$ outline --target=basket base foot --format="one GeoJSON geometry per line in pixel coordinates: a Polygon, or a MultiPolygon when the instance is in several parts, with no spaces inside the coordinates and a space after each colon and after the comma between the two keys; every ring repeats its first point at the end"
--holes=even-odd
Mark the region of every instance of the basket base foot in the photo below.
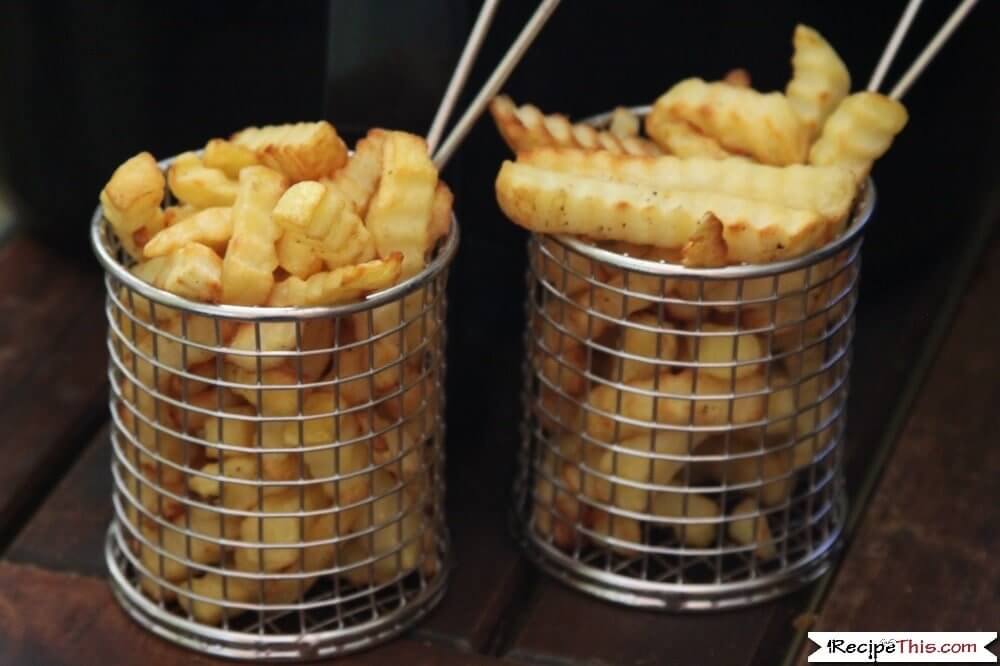
{"type": "Polygon", "coordinates": [[[836,502],[836,528],[821,542],[815,543],[809,555],[774,571],[740,579],[713,583],[693,582],[664,582],[625,575],[618,572],[626,569],[621,560],[611,567],[605,557],[605,567],[590,563],[597,558],[575,557],[553,545],[531,530],[529,520],[513,511],[511,518],[511,529],[528,559],[546,573],[567,586],[597,598],[619,604],[648,610],[671,611],[713,611],[733,609],[758,604],[795,591],[819,578],[830,570],[841,546],[843,518],[846,514],[846,501],[836,502]]]}
{"type": "MultiPolygon", "coordinates": [[[[446,560],[439,573],[428,581],[427,585],[407,598],[405,604],[349,626],[303,632],[281,631],[279,614],[297,616],[299,611],[284,611],[257,624],[252,630],[238,630],[203,625],[172,611],[143,594],[130,570],[127,557],[122,551],[118,524],[113,521],[108,530],[105,545],[105,556],[112,592],[122,609],[137,623],[157,636],[188,649],[216,657],[265,661],[300,661],[334,657],[366,650],[382,644],[411,628],[438,605],[446,590],[450,562],[446,560]]],[[[317,601],[310,592],[309,601],[317,601]]]]}

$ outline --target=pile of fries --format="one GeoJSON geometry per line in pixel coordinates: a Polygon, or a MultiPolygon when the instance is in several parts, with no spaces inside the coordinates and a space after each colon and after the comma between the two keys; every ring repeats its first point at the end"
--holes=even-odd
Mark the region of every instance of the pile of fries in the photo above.
{"type": "Polygon", "coordinates": [[[803,255],[829,242],[842,231],[873,162],[884,153],[908,119],[903,105],[875,92],[849,94],[850,74],[834,50],[815,30],[799,25],[794,34],[793,76],[784,93],[760,93],[749,86],[749,75],[739,69],[716,83],[693,78],[678,82],[656,101],[644,122],[649,139],[639,136],[639,119],[623,108],[615,109],[608,131],[570,123],[560,114],[545,115],[532,105],[517,107],[507,97],[497,97],[490,108],[500,132],[517,156],[516,162],[504,162],[496,181],[497,202],[510,220],[536,233],[574,234],[598,241],[620,241],[680,252],[680,260],[690,266],[769,262],[803,255]],[[699,233],[714,251],[692,254],[689,243],[699,233]]]}
{"type": "MultiPolygon", "coordinates": [[[[318,577],[259,579],[239,574],[303,573],[374,560],[345,571],[344,578],[354,585],[380,584],[420,565],[429,576],[438,566],[433,529],[423,530],[432,454],[425,450],[436,419],[437,375],[426,353],[437,319],[426,287],[401,300],[350,316],[261,323],[209,317],[156,304],[122,286],[118,297],[116,355],[127,372],[115,387],[119,444],[132,467],[123,474],[130,494],[143,508],[126,503],[131,528],[166,554],[133,539],[134,549],[151,575],[142,577],[142,587],[154,600],[177,601],[199,621],[213,625],[241,610],[183,595],[157,584],[156,577],[209,599],[241,603],[290,603],[310,588],[318,577]],[[359,532],[341,545],[300,545],[359,532]],[[187,562],[226,569],[226,574],[192,568],[187,562]],[[268,515],[305,511],[306,518],[268,515]],[[320,388],[296,388],[303,383],[320,383],[320,388]],[[220,538],[244,545],[220,546],[220,538]],[[305,453],[281,450],[306,446],[305,453]]],[[[140,153],[118,167],[100,195],[103,212],[135,277],[191,301],[263,307],[329,306],[355,302],[419,273],[451,223],[452,194],[439,178],[422,137],[374,128],[350,154],[332,124],[317,122],[247,129],[176,158],[164,174],[150,153],[140,153]],[[174,203],[164,207],[168,187],[174,203]]]]}
{"type": "Polygon", "coordinates": [[[766,560],[777,555],[765,513],[789,501],[796,471],[812,465],[835,433],[830,421],[847,368],[841,358],[846,339],[842,326],[854,275],[847,252],[771,277],[740,279],[669,278],[623,269],[587,257],[547,235],[568,236],[631,257],[698,268],[768,263],[807,255],[837,238],[847,226],[874,161],[885,153],[908,119],[904,106],[875,92],[850,93],[850,73],[835,51],[815,30],[799,24],[794,31],[793,75],[784,93],[753,90],[748,72],[736,69],[714,83],[691,77],[665,91],[643,121],[624,107],[613,110],[607,129],[599,129],[499,97],[490,105],[494,121],[517,160],[504,162],[495,181],[498,204],[511,221],[539,235],[532,241],[533,271],[544,296],[532,312],[534,370],[539,380],[534,411],[544,435],[535,460],[532,525],[547,539],[568,551],[580,545],[582,531],[605,536],[597,542],[625,554],[637,554],[627,545],[647,542],[637,514],[673,527],[677,542],[700,549],[716,544],[721,534],[766,560]],[[699,484],[746,485],[746,493],[707,495],[686,490],[699,484]]]}

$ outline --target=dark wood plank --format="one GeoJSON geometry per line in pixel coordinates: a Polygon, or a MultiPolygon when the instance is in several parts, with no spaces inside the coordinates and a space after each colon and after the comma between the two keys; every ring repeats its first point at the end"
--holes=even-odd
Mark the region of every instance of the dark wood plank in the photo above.
{"type": "MultiPolygon", "coordinates": [[[[75,664],[225,664],[233,662],[207,658],[173,645],[140,628],[118,608],[105,581],[90,577],[51,572],[37,567],[0,563],[0,663],[48,666],[75,664]]],[[[488,657],[466,654],[410,640],[400,640],[371,651],[336,660],[346,666],[375,666],[405,664],[416,666],[474,666],[501,663],[488,657]]]]}
{"type": "Polygon", "coordinates": [[[995,629],[990,622],[1000,615],[1000,569],[994,561],[1000,542],[995,526],[1000,498],[1000,449],[996,445],[996,400],[1000,392],[1000,358],[996,346],[1000,331],[996,308],[1000,284],[1000,234],[995,232],[989,253],[985,256],[941,352],[935,362],[855,540],[818,619],[816,630],[874,631],[904,628],[916,631],[970,631],[995,629]]]}
{"type": "Polygon", "coordinates": [[[110,455],[109,425],[105,425],[87,445],[69,472],[46,498],[44,503],[15,539],[5,554],[5,559],[15,562],[28,563],[52,570],[102,577],[106,574],[103,552],[105,531],[112,517],[110,455]]]}
{"type": "Polygon", "coordinates": [[[5,462],[0,468],[0,549],[4,545],[75,455],[81,433],[91,434],[105,418],[106,357],[104,339],[103,289],[97,272],[66,262],[31,239],[17,234],[0,248],[0,260],[5,270],[5,279],[0,286],[0,373],[5,378],[0,394],[0,420],[4,425],[4,436],[0,443],[0,456],[5,462]]]}

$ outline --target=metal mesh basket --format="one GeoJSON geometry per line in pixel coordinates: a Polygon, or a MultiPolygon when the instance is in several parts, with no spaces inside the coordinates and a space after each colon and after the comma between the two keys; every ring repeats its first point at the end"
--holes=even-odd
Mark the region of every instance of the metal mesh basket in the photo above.
{"type": "Polygon", "coordinates": [[[846,517],[842,461],[848,374],[860,262],[861,233],[874,204],[874,189],[868,182],[846,233],[819,251],[782,263],[693,270],[623,246],[599,247],[574,238],[531,235],[528,246],[526,350],[522,439],[515,488],[515,527],[529,556],[541,567],[576,588],[623,604],[660,609],[714,609],[754,603],[791,590],[826,571],[846,517]]]}
{"type": "Polygon", "coordinates": [[[213,655],[274,660],[319,658],[369,648],[403,631],[429,611],[444,594],[450,550],[443,512],[443,389],[447,269],[458,244],[456,224],[424,272],[354,305],[312,308],[255,308],[195,303],[154,288],[133,275],[99,208],[92,221],[92,241],[106,270],[114,512],[105,550],[113,589],[124,609],[144,626],[170,640],[213,655]]]}

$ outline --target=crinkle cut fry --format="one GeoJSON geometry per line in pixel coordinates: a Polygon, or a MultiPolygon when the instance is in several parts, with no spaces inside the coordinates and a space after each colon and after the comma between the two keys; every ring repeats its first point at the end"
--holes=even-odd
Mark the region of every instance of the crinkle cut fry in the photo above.
{"type": "Polygon", "coordinates": [[[660,150],[654,143],[636,136],[618,136],[612,132],[599,130],[583,123],[574,124],[561,114],[545,114],[531,104],[517,107],[509,97],[502,95],[491,101],[490,110],[498,130],[506,143],[516,153],[534,148],[549,146],[575,147],[591,150],[604,150],[621,154],[652,155],[659,154],[660,150]]]}
{"type": "Polygon", "coordinates": [[[605,152],[592,153],[577,150],[546,148],[519,154],[518,162],[560,172],[616,182],[637,184],[668,191],[712,191],[801,210],[818,212],[831,223],[839,222],[848,216],[857,192],[855,180],[847,168],[835,166],[792,165],[781,167],[758,164],[740,159],[721,160],[698,158],[683,159],[673,156],[643,157],[611,155],[605,152]]]}
{"type": "Polygon", "coordinates": [[[819,246],[827,236],[827,226],[820,214],[710,192],[660,192],[648,187],[604,181],[550,171],[529,165],[504,162],[496,183],[498,202],[509,219],[533,232],[582,234],[599,240],[614,240],[680,249],[696,230],[697,222],[707,213],[712,213],[723,223],[730,262],[760,263],[796,256],[819,246]]]}
{"type": "Polygon", "coordinates": [[[780,93],[762,94],[751,88],[744,88],[720,82],[709,83],[697,78],[690,78],[676,84],[656,101],[653,109],[675,120],[686,121],[730,151],[748,155],[765,164],[785,165],[805,162],[809,149],[809,130],[796,113],[787,99],[780,93]]]}

